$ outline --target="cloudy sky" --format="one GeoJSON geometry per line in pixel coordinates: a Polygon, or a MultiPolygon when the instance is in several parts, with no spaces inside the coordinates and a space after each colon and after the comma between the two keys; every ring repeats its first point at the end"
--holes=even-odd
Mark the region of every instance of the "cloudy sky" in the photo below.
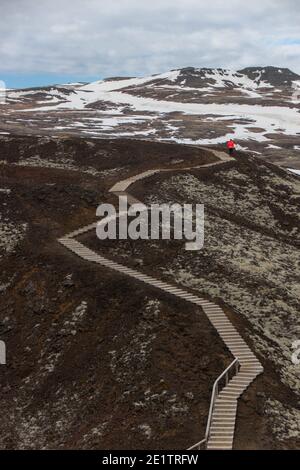
{"type": "Polygon", "coordinates": [[[300,74],[300,0],[110,0],[0,0],[0,80],[5,80],[8,87],[27,86],[67,81],[94,80],[110,76],[131,76],[152,74],[186,66],[239,68],[256,65],[269,65],[286,66],[300,74]]]}

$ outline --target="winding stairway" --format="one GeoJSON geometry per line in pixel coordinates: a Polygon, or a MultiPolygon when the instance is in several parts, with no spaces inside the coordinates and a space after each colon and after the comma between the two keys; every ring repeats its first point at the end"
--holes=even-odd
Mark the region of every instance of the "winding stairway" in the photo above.
{"type": "MultiPolygon", "coordinates": [[[[219,450],[232,449],[234,436],[238,399],[259,374],[263,372],[263,368],[259,361],[233,325],[221,307],[216,304],[175,285],[167,283],[104,257],[96,253],[79,242],[76,237],[96,228],[101,221],[79,229],[59,239],[60,243],[82,259],[95,263],[118,272],[184,300],[201,307],[205,314],[220,336],[235,359],[231,365],[224,371],[214,384],[205,438],[188,449],[191,450],[205,448],[209,450],[217,449],[219,450]],[[223,388],[220,387],[223,381],[223,388]]],[[[127,196],[129,204],[140,202],[126,192],[130,185],[137,181],[162,171],[174,171],[174,169],[152,169],[130,177],[117,183],[109,191],[118,196],[123,195],[127,196]]],[[[204,165],[185,168],[180,170],[220,165],[233,159],[223,152],[207,149],[219,158],[219,162],[204,165]]]]}

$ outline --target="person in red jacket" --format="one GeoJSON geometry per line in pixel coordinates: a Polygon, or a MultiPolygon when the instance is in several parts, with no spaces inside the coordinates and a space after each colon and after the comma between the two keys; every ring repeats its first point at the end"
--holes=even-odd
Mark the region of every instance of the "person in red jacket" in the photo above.
{"type": "Polygon", "coordinates": [[[231,140],[227,141],[227,145],[226,143],[230,156],[232,156],[233,155],[235,148],[236,145],[233,139],[229,139],[231,140]]]}

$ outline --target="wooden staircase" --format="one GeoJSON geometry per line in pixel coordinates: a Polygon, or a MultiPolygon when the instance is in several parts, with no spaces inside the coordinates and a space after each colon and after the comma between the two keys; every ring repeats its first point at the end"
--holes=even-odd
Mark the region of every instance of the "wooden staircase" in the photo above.
{"type": "MultiPolygon", "coordinates": [[[[263,372],[263,367],[249,347],[228,318],[222,308],[213,302],[209,301],[175,285],[165,282],[99,255],[75,239],[76,237],[96,228],[98,223],[95,223],[79,229],[59,239],[60,243],[76,255],[87,261],[92,262],[113,270],[156,288],[176,297],[201,307],[211,323],[213,325],[235,359],[231,365],[216,380],[213,388],[205,439],[194,445],[189,450],[205,448],[209,450],[220,449],[232,449],[234,436],[238,399],[258,375],[263,372]]],[[[152,175],[160,171],[173,171],[166,169],[154,169],[131,177],[117,183],[109,191],[118,195],[127,195],[129,203],[140,202],[130,196],[126,191],[131,184],[141,179],[152,175]]],[[[223,153],[211,150],[222,161],[202,166],[215,166],[233,159],[223,153]]]]}

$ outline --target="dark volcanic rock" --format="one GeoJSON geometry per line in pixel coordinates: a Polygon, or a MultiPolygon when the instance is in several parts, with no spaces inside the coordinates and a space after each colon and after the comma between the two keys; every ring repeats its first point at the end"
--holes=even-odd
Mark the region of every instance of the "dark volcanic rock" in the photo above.
{"type": "Polygon", "coordinates": [[[247,76],[258,83],[265,82],[269,83],[275,87],[282,86],[287,87],[291,86],[293,81],[300,80],[300,75],[293,72],[287,68],[282,68],[276,67],[269,66],[265,67],[248,67],[241,70],[238,72],[247,76]]]}

